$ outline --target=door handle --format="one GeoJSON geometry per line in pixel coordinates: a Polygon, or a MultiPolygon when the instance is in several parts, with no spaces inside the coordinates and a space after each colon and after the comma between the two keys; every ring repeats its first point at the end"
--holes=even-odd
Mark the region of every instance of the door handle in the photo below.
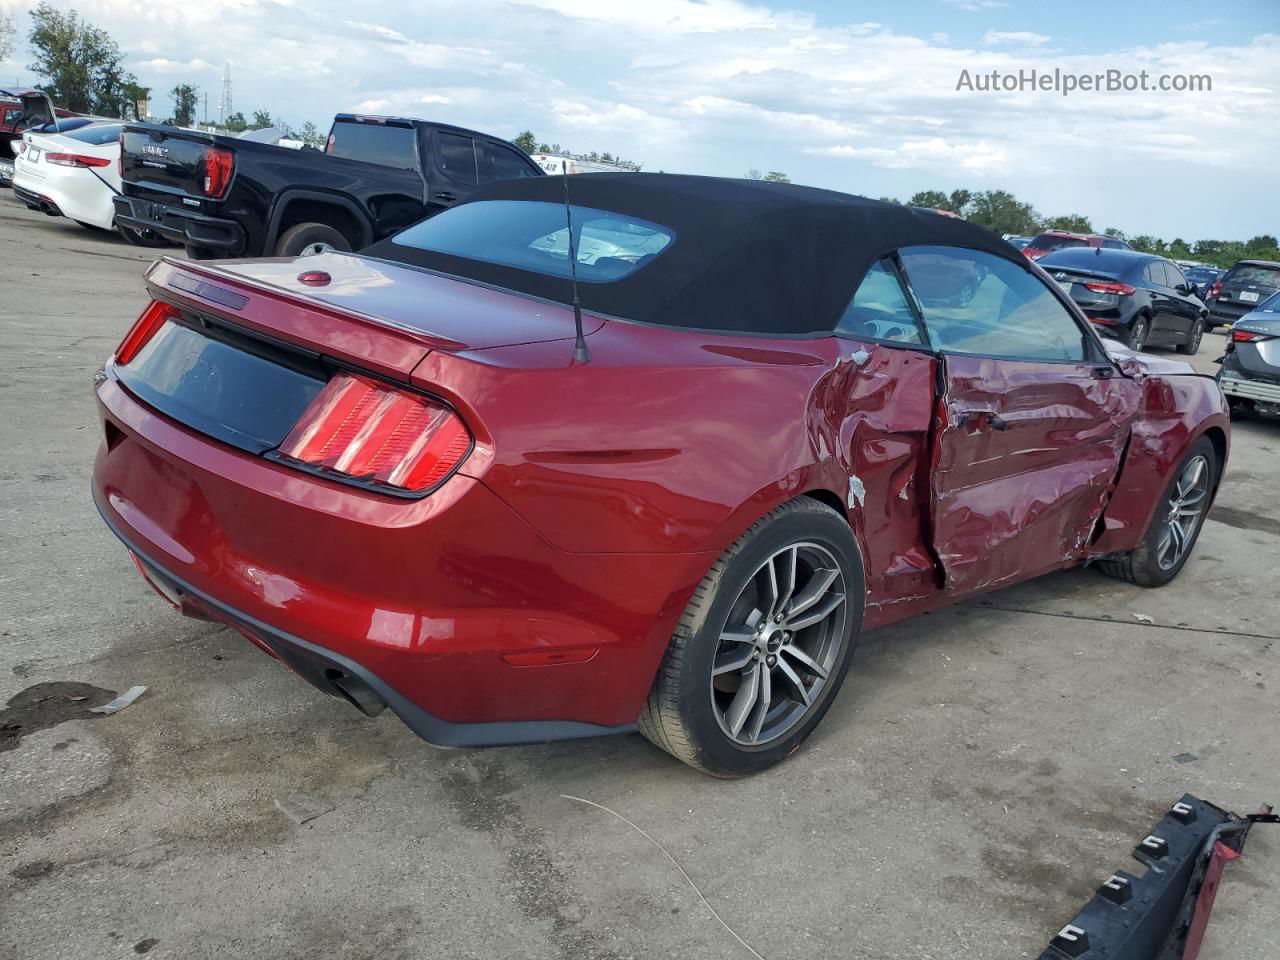
{"type": "Polygon", "coordinates": [[[985,424],[989,428],[1002,431],[1007,430],[1009,424],[1005,419],[996,414],[989,411],[967,411],[958,414],[955,423],[956,427],[964,427],[973,424],[975,428],[979,428],[985,424]]]}

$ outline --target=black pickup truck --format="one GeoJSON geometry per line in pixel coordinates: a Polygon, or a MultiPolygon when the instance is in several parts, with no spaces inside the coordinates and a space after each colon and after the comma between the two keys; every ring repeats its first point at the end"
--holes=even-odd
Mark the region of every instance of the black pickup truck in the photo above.
{"type": "Polygon", "coordinates": [[[121,168],[124,192],[114,198],[117,222],[136,231],[150,231],[184,246],[192,259],[251,256],[291,256],[328,249],[358,250],[438,211],[469,198],[479,185],[501,179],[541,176],[545,173],[515,145],[489,135],[447,125],[414,119],[338,114],[323,150],[290,148],[238,138],[149,124],[128,124],[122,135],[121,168]]]}

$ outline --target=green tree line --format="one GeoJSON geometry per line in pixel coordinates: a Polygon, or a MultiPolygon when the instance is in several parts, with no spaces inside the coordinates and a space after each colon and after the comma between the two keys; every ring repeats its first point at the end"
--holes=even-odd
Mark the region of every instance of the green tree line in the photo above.
{"type": "MultiPolygon", "coordinates": [[[[1047,228],[1094,234],[1098,233],[1126,240],[1134,249],[1176,259],[1195,260],[1226,268],[1240,259],[1260,259],[1280,261],[1280,250],[1275,235],[1259,235],[1245,241],[1228,241],[1205,239],[1189,242],[1179,237],[1169,241],[1147,234],[1129,236],[1116,227],[1095,228],[1089,217],[1078,213],[1042,217],[1031,204],[1020,201],[1007,191],[997,190],[976,192],[964,189],[948,191],[923,189],[909,198],[907,205],[946,210],[1000,234],[1034,235],[1047,228]]],[[[899,203],[895,197],[881,197],[885,201],[899,203]]]]}

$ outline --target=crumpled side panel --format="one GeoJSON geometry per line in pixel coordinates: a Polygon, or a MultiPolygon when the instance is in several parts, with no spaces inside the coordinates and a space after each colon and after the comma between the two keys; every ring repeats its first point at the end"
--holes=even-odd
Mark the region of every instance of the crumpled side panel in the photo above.
{"type": "Polygon", "coordinates": [[[944,568],[947,594],[960,595],[990,589],[1075,563],[1083,558],[1099,516],[1110,496],[1137,404],[1138,386],[1125,378],[1094,379],[1088,367],[948,355],[944,424],[938,434],[933,479],[934,547],[944,568]]]}

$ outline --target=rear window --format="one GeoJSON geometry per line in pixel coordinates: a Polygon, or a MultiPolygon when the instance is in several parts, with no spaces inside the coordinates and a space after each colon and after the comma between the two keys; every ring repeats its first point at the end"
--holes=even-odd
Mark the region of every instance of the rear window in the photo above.
{"type": "Polygon", "coordinates": [[[1053,250],[1070,247],[1088,246],[1088,242],[1083,239],[1042,234],[1035,239],[1029,246],[1042,250],[1053,250]]]}
{"type": "Polygon", "coordinates": [[[117,140],[123,129],[123,124],[94,124],[65,134],[68,138],[92,145],[104,145],[117,140]]]}
{"type": "MultiPolygon", "coordinates": [[[[393,238],[394,244],[559,277],[570,277],[566,206],[549,202],[493,200],[473,202],[446,210],[409,228],[393,238]]],[[[624,215],[576,205],[571,207],[576,251],[576,278],[587,283],[607,283],[624,278],[649,263],[670,246],[676,237],[670,228],[624,215]]]]}
{"type": "Polygon", "coordinates": [[[341,121],[334,123],[325,152],[334,156],[367,162],[400,169],[417,169],[416,132],[412,127],[396,126],[383,123],[364,123],[352,121],[341,121]]]}
{"type": "Polygon", "coordinates": [[[1257,265],[1237,265],[1230,270],[1223,282],[1247,284],[1258,284],[1280,289],[1280,266],[1272,267],[1257,265]]]}

